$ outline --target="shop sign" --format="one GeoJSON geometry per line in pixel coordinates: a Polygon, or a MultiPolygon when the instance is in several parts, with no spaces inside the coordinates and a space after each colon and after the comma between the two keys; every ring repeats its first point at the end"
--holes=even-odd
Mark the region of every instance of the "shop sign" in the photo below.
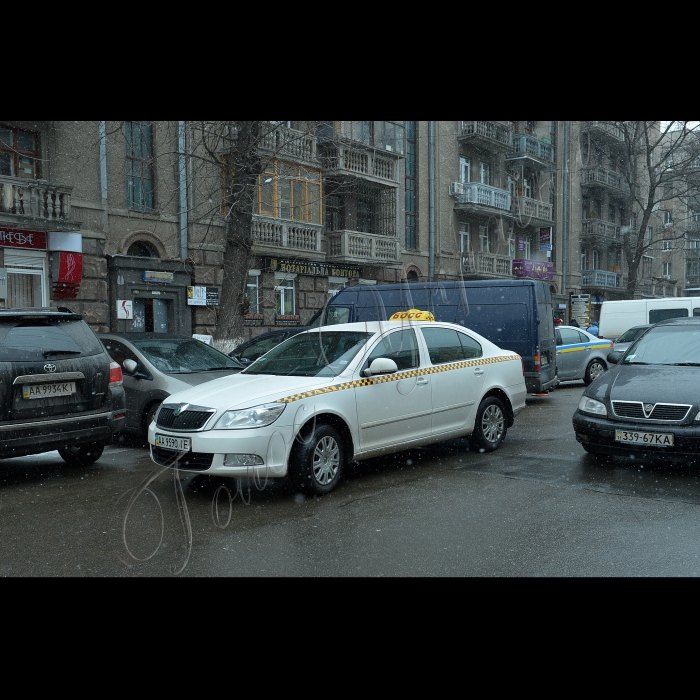
{"type": "Polygon", "coordinates": [[[187,304],[193,306],[219,306],[219,288],[200,286],[187,286],[187,304]]]}
{"type": "Polygon", "coordinates": [[[540,228],[540,251],[552,251],[552,227],[548,227],[546,228],[540,228]]]}
{"type": "Polygon", "coordinates": [[[82,253],[61,251],[52,253],[52,266],[55,272],[53,298],[76,298],[79,292],[83,273],[83,257],[82,253]]]}
{"type": "Polygon", "coordinates": [[[524,277],[542,279],[553,279],[554,273],[554,263],[543,261],[537,261],[522,259],[515,259],[512,264],[512,273],[514,277],[524,277]]]}
{"type": "Polygon", "coordinates": [[[346,265],[280,258],[266,257],[264,261],[264,266],[267,271],[295,274],[319,276],[330,276],[348,278],[360,278],[362,269],[360,266],[346,265]]]}
{"type": "Polygon", "coordinates": [[[300,326],[300,315],[275,315],[275,326],[300,326]]]}
{"type": "Polygon", "coordinates": [[[142,274],[142,278],[144,282],[171,283],[174,281],[174,273],[170,272],[154,271],[144,270],[142,274]]]}
{"type": "Polygon", "coordinates": [[[47,247],[47,236],[45,232],[18,230],[6,228],[0,228],[0,246],[22,248],[38,249],[45,250],[47,247]]]}
{"type": "Polygon", "coordinates": [[[129,320],[133,319],[133,304],[131,300],[117,300],[117,319],[125,319],[129,320]]]}

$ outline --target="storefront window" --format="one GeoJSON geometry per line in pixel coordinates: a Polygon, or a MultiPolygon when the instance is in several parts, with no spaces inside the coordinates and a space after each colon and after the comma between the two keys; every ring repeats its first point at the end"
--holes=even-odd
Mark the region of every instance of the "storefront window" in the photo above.
{"type": "Polygon", "coordinates": [[[276,308],[275,313],[281,315],[293,315],[296,313],[295,308],[295,283],[294,279],[283,275],[279,277],[276,276],[275,297],[276,308]]]}
{"type": "Polygon", "coordinates": [[[249,304],[248,314],[259,314],[259,291],[258,282],[260,274],[260,270],[251,270],[248,275],[247,290],[247,296],[249,304]]]}

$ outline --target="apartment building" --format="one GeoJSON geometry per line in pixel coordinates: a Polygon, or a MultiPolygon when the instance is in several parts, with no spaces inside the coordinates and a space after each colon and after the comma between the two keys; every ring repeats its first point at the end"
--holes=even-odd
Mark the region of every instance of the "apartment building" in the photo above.
{"type": "MultiPolygon", "coordinates": [[[[252,249],[245,331],[250,336],[280,325],[304,325],[332,294],[348,284],[450,279],[537,278],[549,281],[558,315],[568,319],[569,294],[588,293],[594,301],[625,297],[627,268],[620,244],[622,228],[634,224],[634,205],[621,180],[622,136],[610,122],[498,121],[289,121],[263,123],[257,148],[262,162],[253,204],[252,249]]],[[[212,334],[218,322],[218,299],[224,282],[222,273],[226,184],[216,164],[226,157],[232,122],[0,122],[0,304],[8,306],[67,305],[84,314],[96,330],[178,332],[212,334]],[[205,147],[205,131],[217,137],[216,146],[205,147]]],[[[700,286],[700,206],[687,212],[687,249],[660,240],[642,267],[640,293],[670,294],[700,286]]],[[[659,227],[682,216],[670,208],[656,214],[659,227]]]]}

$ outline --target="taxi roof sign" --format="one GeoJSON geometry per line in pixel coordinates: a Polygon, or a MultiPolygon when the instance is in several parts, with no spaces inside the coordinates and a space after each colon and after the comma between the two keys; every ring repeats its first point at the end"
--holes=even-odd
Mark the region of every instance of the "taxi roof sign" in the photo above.
{"type": "Polygon", "coordinates": [[[405,311],[400,311],[395,313],[390,317],[389,321],[403,321],[407,320],[424,321],[435,321],[434,315],[430,312],[416,309],[412,309],[405,311]]]}

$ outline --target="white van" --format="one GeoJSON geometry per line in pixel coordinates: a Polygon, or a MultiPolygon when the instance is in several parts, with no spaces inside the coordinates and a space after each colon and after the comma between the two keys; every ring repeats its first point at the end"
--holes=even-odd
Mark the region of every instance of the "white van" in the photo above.
{"type": "Polygon", "coordinates": [[[690,317],[700,317],[700,297],[666,297],[632,300],[604,301],[601,307],[598,337],[614,340],[631,327],[639,325],[656,323],[667,318],[690,317]]]}

